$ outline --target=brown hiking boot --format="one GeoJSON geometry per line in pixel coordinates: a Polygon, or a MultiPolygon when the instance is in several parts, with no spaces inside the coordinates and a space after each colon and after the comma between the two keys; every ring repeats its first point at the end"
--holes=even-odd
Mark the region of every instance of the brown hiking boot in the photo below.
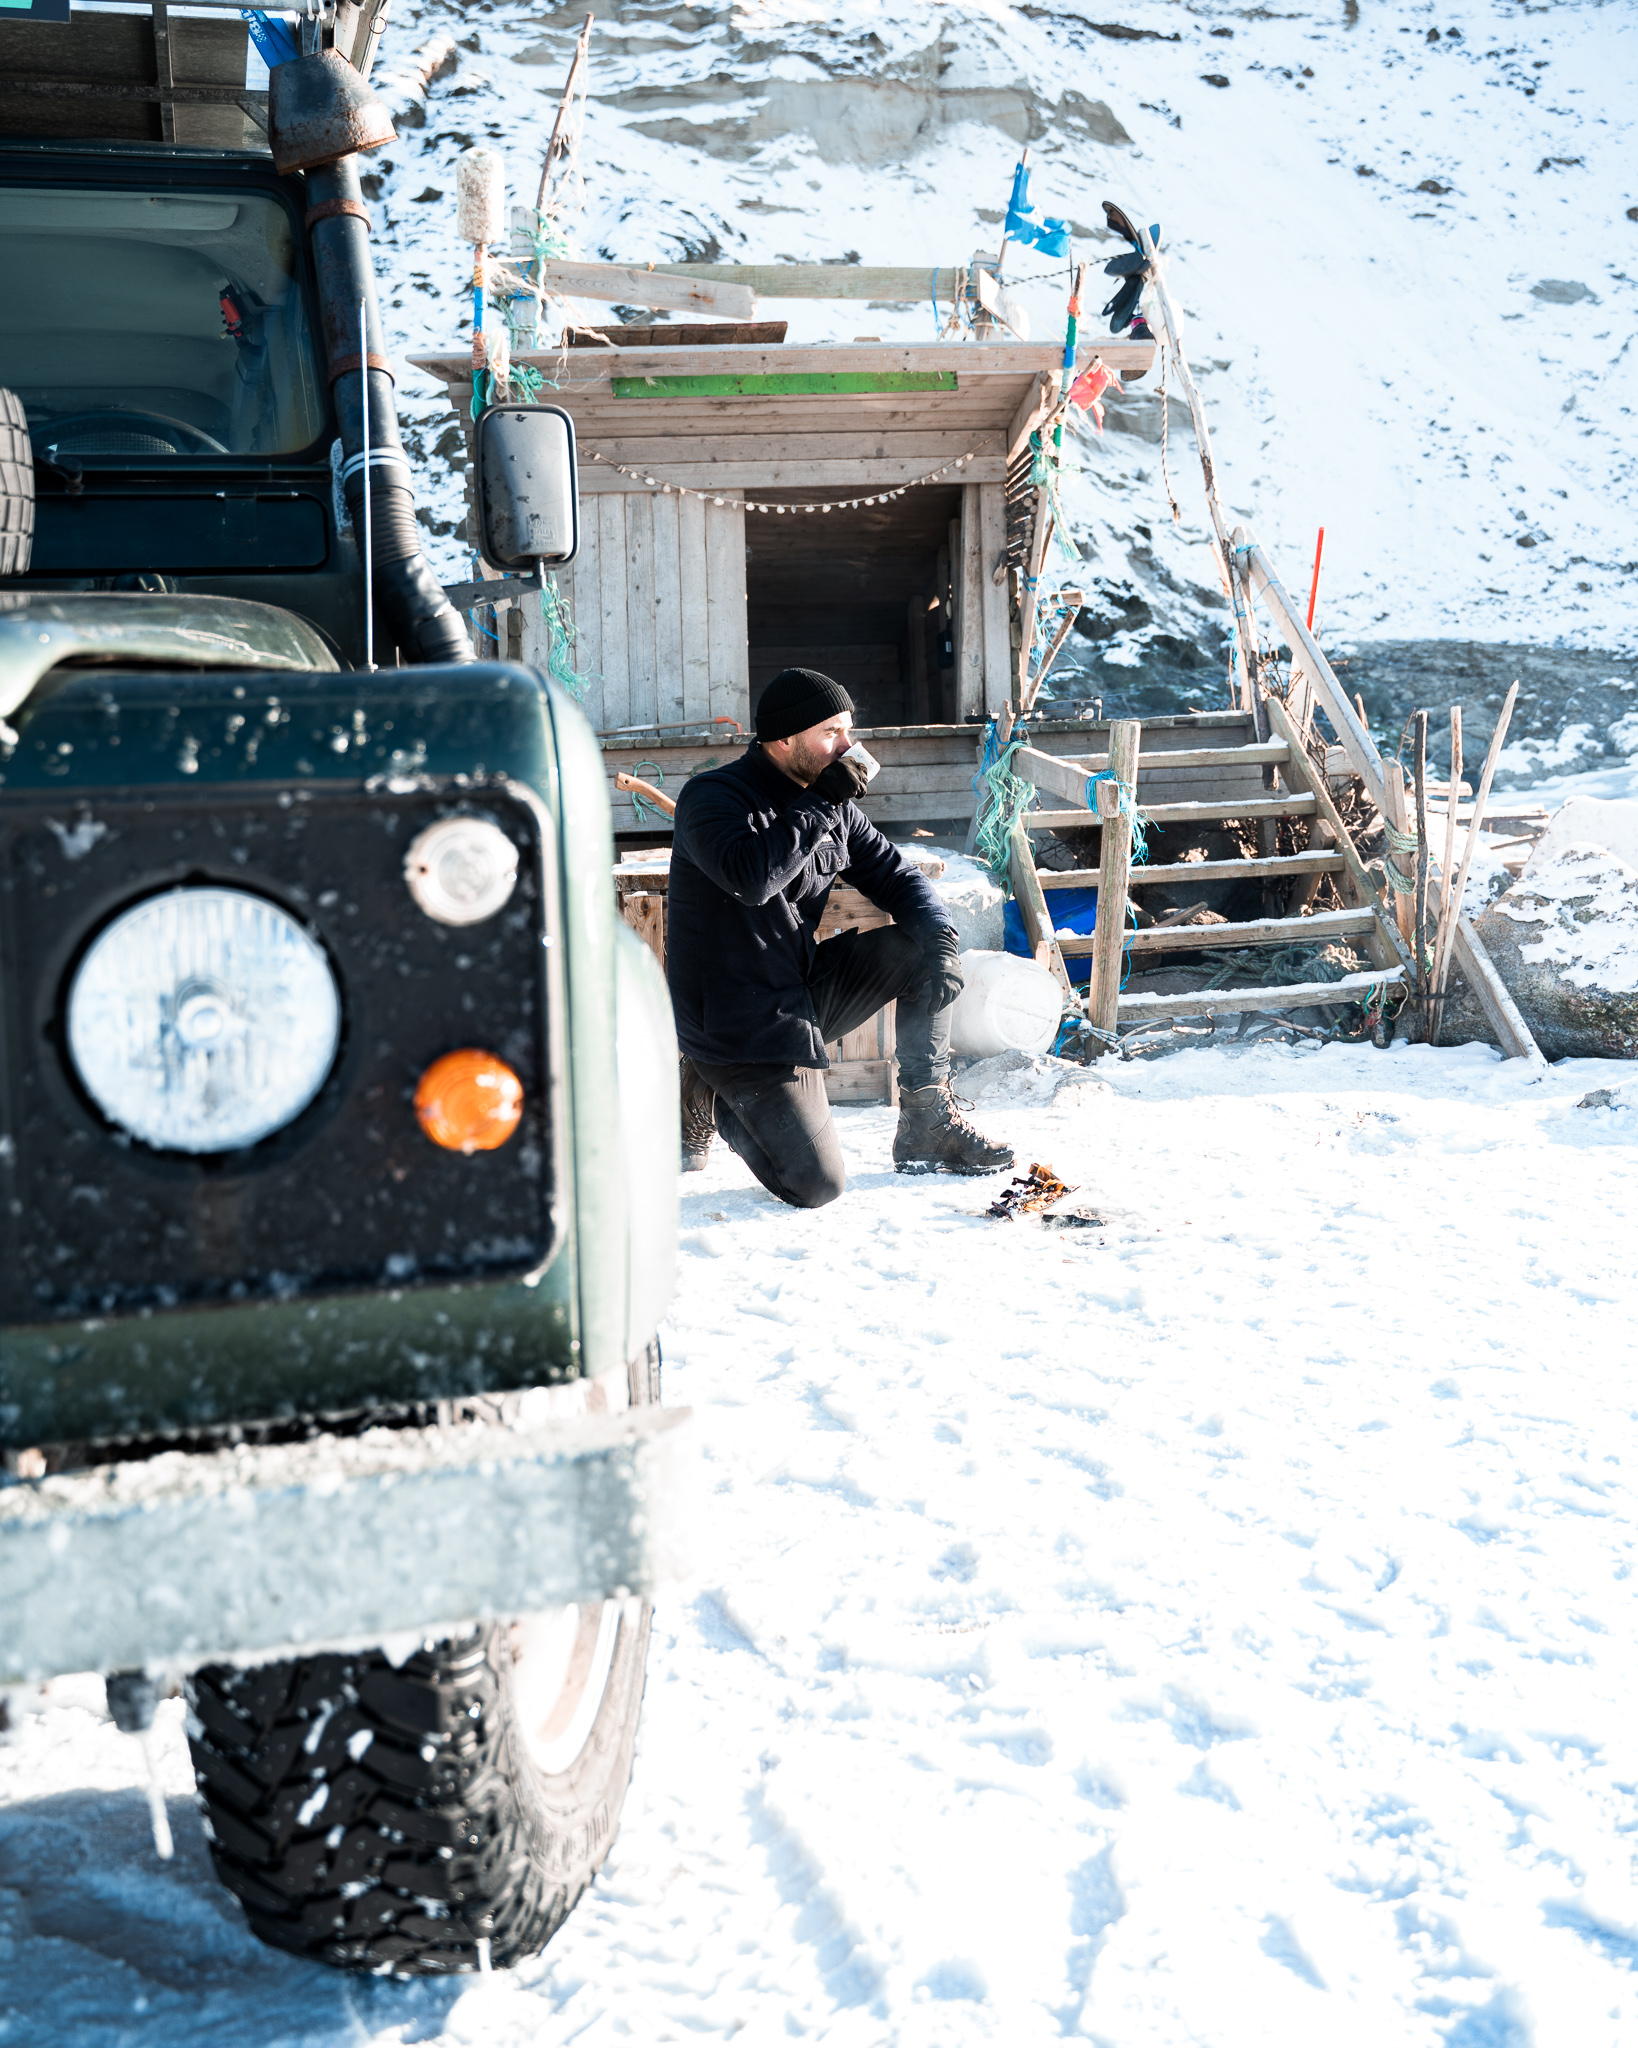
{"type": "Polygon", "coordinates": [[[684,1172],[703,1170],[712,1142],[716,1134],[714,1116],[715,1095],[697,1073],[690,1059],[683,1058],[680,1062],[681,1132],[681,1167],[684,1172]]]}
{"type": "Polygon", "coordinates": [[[977,1175],[1009,1168],[1015,1163],[1012,1148],[987,1139],[960,1114],[949,1080],[917,1089],[900,1091],[900,1117],[893,1148],[895,1168],[900,1172],[943,1172],[977,1175]]]}

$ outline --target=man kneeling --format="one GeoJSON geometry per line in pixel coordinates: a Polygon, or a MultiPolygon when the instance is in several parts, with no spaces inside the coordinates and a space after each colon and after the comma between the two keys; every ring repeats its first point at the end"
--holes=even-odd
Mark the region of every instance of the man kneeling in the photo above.
{"type": "Polygon", "coordinates": [[[786,669],[769,681],[757,705],[755,742],[728,766],[689,778],[678,800],[669,888],[668,973],[683,1063],[684,1166],[703,1167],[713,1127],[770,1192],[795,1207],[821,1207],[841,1195],[846,1178],[824,1084],[826,1046],[896,999],[900,1116],[893,1153],[897,1170],[987,1173],[1013,1165],[1012,1150],[987,1140],[960,1116],[949,1087],[950,1008],[963,986],[955,931],[927,879],[869,822],[855,800],[867,786],[864,768],[849,758],[853,704],[843,687],[814,670],[786,669]],[[887,928],[847,931],[819,946],[814,936],[832,886],[843,878],[897,921],[887,928]]]}

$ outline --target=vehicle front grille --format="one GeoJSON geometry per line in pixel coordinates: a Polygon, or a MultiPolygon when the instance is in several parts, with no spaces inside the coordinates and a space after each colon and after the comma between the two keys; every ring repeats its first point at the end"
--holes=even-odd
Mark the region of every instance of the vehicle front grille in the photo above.
{"type": "Polygon", "coordinates": [[[169,791],[84,804],[21,797],[0,802],[0,1178],[7,1252],[0,1264],[0,1323],[43,1323],[201,1303],[309,1296],[529,1272],[550,1254],[554,1192],[546,963],[550,938],[541,836],[533,809],[509,796],[266,788],[190,801],[169,791]],[[79,1086],[66,1047],[65,998],[81,953],[112,916],[157,890],[207,882],[261,893],[301,920],[327,952],[342,992],[342,1041],[333,1071],[316,1098],[291,1124],[246,1151],[203,1157],[153,1151],[106,1124],[79,1086]],[[521,850],[517,888],[499,915],[464,929],[436,923],[413,903],[403,878],[404,851],[421,827],[453,811],[476,811],[503,827],[521,850]],[[525,1118],[506,1146],[470,1156],[439,1149],[422,1134],[412,1104],[418,1078],[434,1058],[464,1045],[499,1053],[523,1081],[525,1118]]]}

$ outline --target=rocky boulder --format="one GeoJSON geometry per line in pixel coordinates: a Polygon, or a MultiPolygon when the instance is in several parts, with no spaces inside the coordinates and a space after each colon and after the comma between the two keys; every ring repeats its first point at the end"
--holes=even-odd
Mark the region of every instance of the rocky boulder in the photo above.
{"type": "MultiPolygon", "coordinates": [[[[1557,813],[1517,881],[1474,918],[1475,927],[1546,1057],[1638,1058],[1638,802],[1576,798],[1557,813]]],[[[1442,1035],[1445,1044],[1493,1036],[1471,995],[1457,983],[1442,1035]]]]}

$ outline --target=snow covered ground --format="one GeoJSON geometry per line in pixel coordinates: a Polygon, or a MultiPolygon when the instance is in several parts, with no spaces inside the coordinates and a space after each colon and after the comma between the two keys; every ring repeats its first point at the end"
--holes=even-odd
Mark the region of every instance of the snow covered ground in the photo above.
{"type": "Polygon", "coordinates": [[[886,1109],[840,1113],[850,1192],[811,1216],[779,1209],[722,1153],[685,1186],[682,1285],[667,1334],[667,1398],[698,1410],[709,1484],[700,1570],[659,1609],[638,1772],[610,1868],[546,1957],[509,1978],[439,1986],[348,1982],[258,1949],[207,1875],[175,1702],[162,1714],[178,1861],[154,1863],[133,1745],[100,1719],[93,1683],[69,1680],[0,1752],[0,2043],[95,2048],[401,2043],[548,2044],[818,2038],[840,2044],[1024,2044],[1073,2034],[1120,2047],[1359,2044],[1361,2048],[1610,2048],[1638,2037],[1638,1749],[1632,1584],[1638,1108],[1577,1109],[1590,1089],[1633,1084],[1631,1065],[1567,1063],[1538,1083],[1486,1050],[1261,1048],[1106,1066],[1043,1101],[985,1099],[982,1119],[1092,1195],[1104,1227],[1070,1234],[983,1219],[992,1183],[896,1178],[886,1109]]]}
{"type": "MultiPolygon", "coordinates": [[[[1629,646],[1638,460],[1632,353],[1638,255],[1630,171],[1638,128],[1638,14],[1628,0],[1480,0],[1248,9],[1224,0],[1127,0],[1100,25],[1074,9],[979,0],[744,0],[734,5],[612,0],[594,28],[581,251],[622,261],[815,261],[947,265],[994,247],[1020,142],[1032,144],[1036,209],[1074,222],[1077,254],[1104,260],[1102,197],[1160,221],[1233,515],[1253,523],[1294,587],[1304,580],[1319,524],[1328,527],[1324,622],[1333,644],[1386,635],[1629,646]]],[[[448,346],[463,332],[470,259],[454,236],[453,162],[472,141],[507,151],[515,196],[527,200],[583,8],[419,0],[395,12],[381,72],[436,34],[455,39],[454,63],[373,170],[395,352],[448,346]]],[[[1185,524],[1173,529],[1161,495],[1157,401],[1147,385],[1113,404],[1108,438],[1088,441],[1069,505],[1102,587],[1142,597],[1155,631],[1215,633],[1199,476],[1185,414],[1173,405],[1172,467],[1185,524]]],[[[796,339],[933,339],[933,308],[768,301],[796,339]]],[[[431,506],[447,537],[459,512],[459,466],[441,397],[408,375],[399,392],[420,446],[455,462],[431,506]]],[[[1067,270],[1016,245],[1007,265],[1041,335],[1062,336],[1067,270]]],[[[1096,271],[1090,317],[1109,289],[1096,271]]]]}

